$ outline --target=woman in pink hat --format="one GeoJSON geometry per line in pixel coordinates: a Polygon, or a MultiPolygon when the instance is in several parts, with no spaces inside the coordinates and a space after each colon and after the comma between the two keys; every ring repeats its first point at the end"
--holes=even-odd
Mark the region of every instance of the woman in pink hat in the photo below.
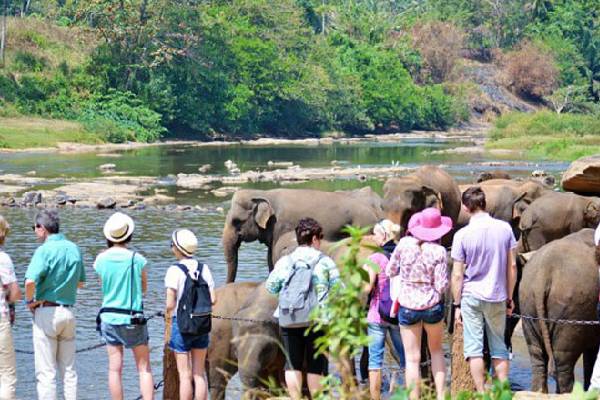
{"type": "Polygon", "coordinates": [[[440,210],[436,208],[428,208],[411,216],[408,226],[409,236],[402,238],[395,249],[387,266],[387,274],[399,281],[398,298],[399,305],[398,318],[406,359],[406,374],[405,379],[407,387],[411,389],[410,399],[418,399],[420,395],[420,373],[421,339],[423,327],[427,333],[428,346],[431,355],[432,369],[438,399],[444,399],[445,391],[444,387],[446,370],[442,347],[444,307],[442,301],[443,294],[448,285],[446,249],[439,244],[442,237],[452,229],[452,222],[450,218],[441,216],[440,210]]]}

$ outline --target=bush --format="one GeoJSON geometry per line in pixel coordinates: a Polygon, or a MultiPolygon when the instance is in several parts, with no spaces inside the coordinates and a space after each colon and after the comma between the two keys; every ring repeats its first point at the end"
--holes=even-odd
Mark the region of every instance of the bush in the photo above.
{"type": "Polygon", "coordinates": [[[459,28],[448,22],[436,21],[432,21],[421,25],[414,25],[412,33],[414,46],[418,49],[423,58],[424,63],[423,78],[429,78],[435,83],[440,83],[448,79],[455,67],[456,63],[460,56],[460,52],[464,46],[465,33],[459,28]]]}
{"type": "Polygon", "coordinates": [[[4,99],[5,101],[9,101],[11,102],[15,100],[17,92],[17,84],[14,79],[14,78],[10,76],[0,75],[0,99],[4,99]]]}
{"type": "Polygon", "coordinates": [[[37,56],[29,52],[20,50],[15,53],[14,60],[14,67],[17,71],[24,72],[41,72],[46,68],[48,64],[46,59],[42,57],[37,56]]]}
{"type": "Polygon", "coordinates": [[[557,85],[559,71],[552,55],[535,44],[529,41],[526,41],[521,43],[517,49],[506,54],[503,58],[504,72],[508,87],[517,94],[539,100],[544,96],[550,94],[557,85]]]}

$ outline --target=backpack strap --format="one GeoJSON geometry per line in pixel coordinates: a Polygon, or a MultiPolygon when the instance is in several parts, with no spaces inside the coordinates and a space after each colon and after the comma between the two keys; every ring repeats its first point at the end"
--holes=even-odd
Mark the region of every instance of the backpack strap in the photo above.
{"type": "Polygon", "coordinates": [[[188,268],[182,263],[177,263],[173,265],[177,266],[186,276],[190,276],[191,279],[196,280],[202,279],[204,280],[202,277],[202,273],[206,264],[198,260],[194,259],[197,263],[197,265],[198,279],[194,279],[190,273],[188,268]]]}

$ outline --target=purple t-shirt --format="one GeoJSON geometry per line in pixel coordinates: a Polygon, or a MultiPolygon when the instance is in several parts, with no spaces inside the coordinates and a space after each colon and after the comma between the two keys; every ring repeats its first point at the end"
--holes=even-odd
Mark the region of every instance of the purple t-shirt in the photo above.
{"type": "Polygon", "coordinates": [[[511,227],[507,222],[493,218],[486,213],[481,212],[472,216],[468,225],[456,232],[453,241],[451,256],[454,260],[465,263],[465,273],[462,292],[463,296],[468,294],[480,300],[491,302],[499,302],[507,299],[507,260],[508,252],[516,247],[516,242],[511,227]]]}

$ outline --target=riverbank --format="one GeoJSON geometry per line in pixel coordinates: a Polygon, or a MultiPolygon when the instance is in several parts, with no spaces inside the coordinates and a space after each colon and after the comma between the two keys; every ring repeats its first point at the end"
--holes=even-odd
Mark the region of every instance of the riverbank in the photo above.
{"type": "Polygon", "coordinates": [[[508,150],[525,151],[528,157],[536,159],[546,159],[570,161],[586,156],[600,153],[600,119],[594,115],[574,114],[559,114],[549,111],[540,111],[535,113],[512,113],[498,118],[495,122],[494,127],[490,129],[485,148],[489,150],[496,150],[501,149],[508,150]]]}
{"type": "Polygon", "coordinates": [[[489,129],[489,125],[481,124],[451,129],[444,131],[416,131],[378,135],[374,134],[350,137],[327,137],[294,139],[265,137],[247,140],[215,141],[185,140],[166,140],[147,143],[138,142],[116,143],[101,143],[98,137],[86,132],[82,125],[76,122],[59,120],[52,120],[33,118],[0,118],[0,153],[32,153],[36,152],[87,153],[103,153],[124,151],[156,146],[182,145],[195,147],[232,146],[238,145],[257,146],[274,146],[285,145],[312,146],[376,141],[381,142],[395,142],[407,139],[433,139],[465,141],[470,141],[483,138],[489,129]]]}

